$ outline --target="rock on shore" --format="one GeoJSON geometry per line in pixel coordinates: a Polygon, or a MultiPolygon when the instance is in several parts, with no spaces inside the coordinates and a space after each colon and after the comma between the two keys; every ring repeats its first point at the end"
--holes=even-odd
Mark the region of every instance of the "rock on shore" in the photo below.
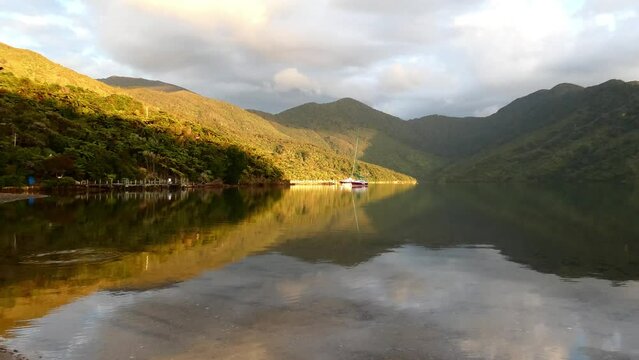
{"type": "Polygon", "coordinates": [[[0,360],[28,360],[27,358],[21,355],[16,351],[18,350],[13,350],[13,351],[4,347],[0,345],[0,360]]]}

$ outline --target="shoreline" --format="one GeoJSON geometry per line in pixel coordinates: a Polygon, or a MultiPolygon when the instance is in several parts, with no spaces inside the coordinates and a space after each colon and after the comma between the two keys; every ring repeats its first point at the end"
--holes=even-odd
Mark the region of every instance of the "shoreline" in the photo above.
{"type": "Polygon", "coordinates": [[[206,183],[208,184],[187,185],[170,184],[148,185],[144,186],[140,185],[108,184],[103,184],[99,186],[76,185],[45,188],[40,186],[26,187],[8,187],[0,188],[0,196],[6,196],[8,195],[28,197],[43,197],[51,195],[94,193],[127,192],[154,192],[182,190],[213,189],[245,188],[284,187],[289,187],[290,183],[260,183],[240,184],[234,185],[218,183],[206,183]]]}
{"type": "MultiPolygon", "coordinates": [[[[0,203],[27,199],[30,198],[39,198],[46,197],[50,195],[90,193],[129,192],[153,192],[171,190],[223,189],[236,188],[275,188],[299,186],[335,186],[339,185],[339,181],[335,180],[293,180],[276,183],[245,183],[234,185],[218,183],[211,183],[185,186],[175,185],[150,185],[144,186],[115,184],[111,185],[106,184],[99,186],[91,186],[81,185],[44,188],[39,186],[29,187],[8,187],[0,188],[0,203]]],[[[370,181],[369,184],[408,184],[417,185],[418,181],[370,181]]]]}

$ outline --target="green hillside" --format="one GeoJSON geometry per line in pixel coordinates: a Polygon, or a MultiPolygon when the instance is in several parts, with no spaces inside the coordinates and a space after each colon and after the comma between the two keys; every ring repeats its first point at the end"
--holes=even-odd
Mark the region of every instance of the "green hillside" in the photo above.
{"type": "Polygon", "coordinates": [[[415,146],[419,141],[412,133],[406,122],[398,118],[374,109],[353,99],[347,98],[326,104],[308,103],[274,115],[255,112],[285,127],[283,131],[293,136],[302,136],[314,140],[315,145],[330,149],[336,153],[346,155],[354,153],[355,139],[359,137],[360,141],[359,152],[362,159],[366,161],[384,166],[420,178],[426,178],[442,165],[443,159],[430,153],[422,151],[415,146]],[[311,131],[310,135],[303,131],[311,131]]]}
{"type": "Polygon", "coordinates": [[[40,84],[56,84],[62,86],[74,86],[93,91],[101,95],[110,95],[118,92],[117,90],[91,78],[64,67],[49,60],[43,56],[30,50],[14,48],[5,44],[0,41],[0,67],[3,67],[3,71],[12,73],[16,77],[29,79],[40,84]]]}
{"type": "MultiPolygon", "coordinates": [[[[136,179],[163,176],[185,177],[193,181],[209,181],[221,179],[227,182],[267,182],[285,180],[336,180],[351,174],[352,156],[339,155],[300,138],[291,137],[269,121],[230,104],[206,98],[170,84],[140,79],[110,78],[123,87],[115,88],[60,66],[33,52],[0,44],[0,86],[2,122],[0,126],[0,176],[4,185],[22,185],[29,175],[44,179],[66,175],[78,180],[87,179],[125,178],[136,179]],[[13,137],[19,139],[13,147],[13,137]]],[[[359,172],[373,181],[415,181],[412,177],[362,161],[359,172]]]]}

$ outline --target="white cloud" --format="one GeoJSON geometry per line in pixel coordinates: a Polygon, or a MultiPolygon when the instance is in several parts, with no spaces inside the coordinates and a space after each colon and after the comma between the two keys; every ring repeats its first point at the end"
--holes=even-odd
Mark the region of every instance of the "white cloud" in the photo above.
{"type": "Polygon", "coordinates": [[[319,92],[318,88],[310,78],[300,72],[295,68],[287,68],[276,73],[273,77],[274,87],[276,91],[283,92],[294,90],[298,90],[304,92],[319,92]]]}
{"type": "Polygon", "coordinates": [[[384,89],[394,92],[402,92],[411,90],[423,85],[426,79],[427,75],[425,70],[399,64],[394,64],[385,70],[385,71],[382,75],[381,81],[384,89]]]}

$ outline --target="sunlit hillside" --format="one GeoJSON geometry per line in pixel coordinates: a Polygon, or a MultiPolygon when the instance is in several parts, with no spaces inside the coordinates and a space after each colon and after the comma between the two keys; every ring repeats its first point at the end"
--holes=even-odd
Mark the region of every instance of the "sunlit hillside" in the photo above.
{"type": "MultiPolygon", "coordinates": [[[[103,105],[84,104],[87,95],[93,103],[103,102],[99,96],[119,96],[118,101],[128,104],[126,109],[99,108],[98,114],[121,116],[117,111],[124,111],[127,118],[144,125],[151,119],[157,124],[160,118],[169,136],[196,144],[205,141],[216,147],[227,148],[233,145],[267,167],[273,168],[286,180],[335,180],[348,176],[352,168],[352,154],[341,155],[317,146],[303,138],[294,138],[284,133],[268,121],[231,104],[206,98],[185,90],[171,88],[171,92],[165,92],[167,84],[152,82],[144,84],[152,88],[114,88],[56,64],[33,52],[14,48],[3,44],[0,48],[0,64],[3,68],[2,74],[18,79],[25,78],[32,80],[31,88],[43,93],[45,98],[52,96],[57,99],[65,96],[65,86],[74,86],[67,105],[74,113],[84,113],[82,107],[90,107],[95,114],[95,108],[103,105]],[[46,86],[59,86],[49,90],[46,86]]],[[[135,158],[139,157],[128,170],[111,169],[103,175],[132,178],[143,178],[150,173],[150,162],[168,165],[155,156],[151,162],[141,151],[130,148],[125,151],[135,158]]],[[[67,139],[65,144],[51,145],[44,141],[27,143],[20,141],[19,145],[28,147],[39,162],[49,155],[74,157],[69,153],[78,150],[68,146],[74,139],[67,139]]],[[[360,162],[360,174],[372,181],[404,181],[413,182],[414,178],[365,162],[360,162]]],[[[30,175],[52,176],[44,171],[24,167],[15,154],[1,159],[4,163],[0,170],[12,170],[0,176],[14,176],[9,183],[13,183],[30,175]]],[[[198,173],[207,169],[195,169],[191,167],[192,160],[175,158],[163,174],[176,173],[182,177],[192,168],[191,180],[198,181],[198,173]]],[[[22,141],[28,139],[36,124],[21,120],[20,124],[16,123],[0,129],[8,134],[17,129],[22,141]]],[[[21,96],[13,80],[8,80],[4,86],[5,96],[21,96]]],[[[51,100],[32,97],[32,101],[44,101],[46,106],[38,108],[45,117],[45,111],[64,112],[57,108],[51,108],[51,100]]],[[[224,178],[223,171],[218,165],[206,178],[211,179],[224,178]]],[[[13,151],[10,136],[4,136],[2,145],[6,152],[13,151]]],[[[248,183],[257,177],[247,173],[244,177],[248,183]]],[[[49,129],[63,136],[69,135],[60,129],[49,129]]],[[[14,115],[17,109],[4,107],[14,115]]],[[[23,104],[28,107],[34,105],[28,101],[23,104]]],[[[141,149],[156,154],[152,149],[141,149]]],[[[79,176],[86,173],[81,171],[75,174],[79,176]]],[[[52,126],[44,121],[45,128],[52,126]]],[[[96,178],[97,174],[91,174],[91,179],[96,178]]]]}
{"type": "Polygon", "coordinates": [[[101,95],[117,94],[118,90],[106,85],[91,78],[55,63],[35,52],[28,50],[15,48],[0,42],[0,67],[5,68],[1,71],[10,72],[19,78],[26,78],[41,84],[56,84],[62,86],[70,85],[79,87],[99,93],[101,95]]]}

